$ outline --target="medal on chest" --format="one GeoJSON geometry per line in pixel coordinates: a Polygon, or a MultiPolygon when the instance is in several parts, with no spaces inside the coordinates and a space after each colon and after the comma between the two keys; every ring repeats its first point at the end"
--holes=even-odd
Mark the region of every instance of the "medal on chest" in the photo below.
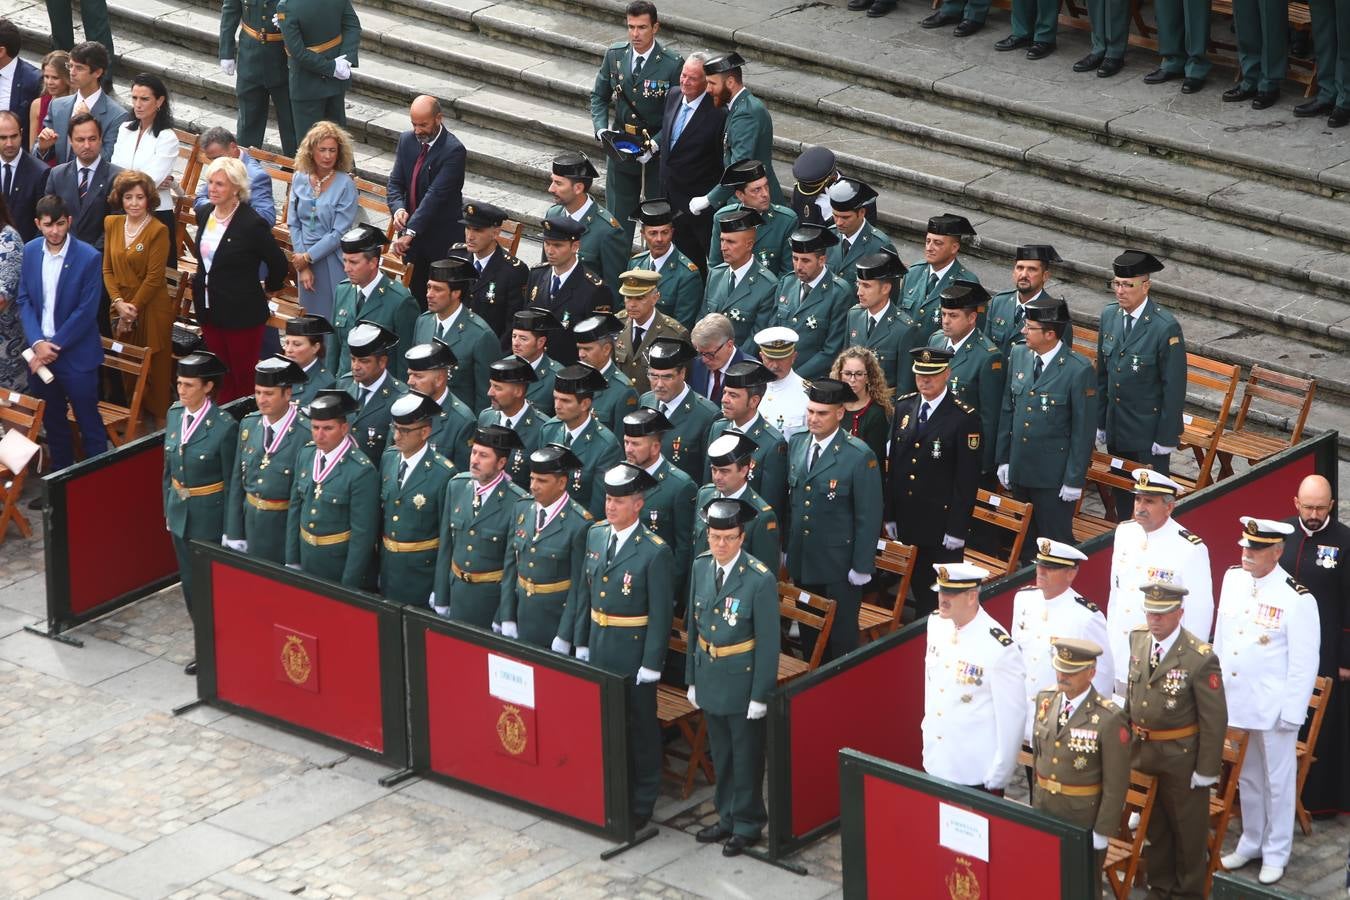
{"type": "MultiPolygon", "coordinates": [[[[1093,753],[1098,751],[1099,744],[1097,730],[1089,728],[1069,728],[1068,748],[1071,752],[1084,753],[1093,753]]],[[[1075,768],[1080,768],[1075,761],[1075,768]]]]}
{"type": "Polygon", "coordinates": [[[628,596],[632,594],[632,576],[631,572],[626,571],[623,576],[621,590],[623,595],[628,596]]]}
{"type": "Polygon", "coordinates": [[[681,451],[682,437],[677,437],[672,441],[671,454],[672,461],[679,461],[681,458],[681,451]]]}
{"type": "Polygon", "coordinates": [[[983,671],[982,666],[968,662],[958,661],[957,666],[957,683],[970,685],[981,686],[983,682],[982,679],[983,671]]]}
{"type": "Polygon", "coordinates": [[[942,449],[940,440],[935,438],[932,444],[931,454],[933,459],[940,459],[942,456],[942,449]]]}
{"type": "MultiPolygon", "coordinates": [[[[1184,690],[1189,673],[1185,670],[1180,668],[1174,668],[1165,673],[1162,686],[1163,692],[1175,698],[1184,690]]],[[[1167,707],[1175,709],[1175,700],[1167,707]]]]}
{"type": "Polygon", "coordinates": [[[832,500],[836,499],[837,493],[837,489],[838,479],[831,479],[829,482],[829,490],[827,494],[827,500],[832,500]]]}
{"type": "Polygon", "coordinates": [[[1134,356],[1131,365],[1131,370],[1134,372],[1138,372],[1140,368],[1139,356],[1134,356]]]}
{"type": "Polygon", "coordinates": [[[739,609],[741,601],[738,598],[728,597],[724,600],[723,607],[723,616],[729,626],[735,627],[739,618],[739,609]]]}
{"type": "Polygon", "coordinates": [[[1331,569],[1335,568],[1338,564],[1340,547],[1332,546],[1319,545],[1316,550],[1316,554],[1315,565],[1322,568],[1331,569]]]}

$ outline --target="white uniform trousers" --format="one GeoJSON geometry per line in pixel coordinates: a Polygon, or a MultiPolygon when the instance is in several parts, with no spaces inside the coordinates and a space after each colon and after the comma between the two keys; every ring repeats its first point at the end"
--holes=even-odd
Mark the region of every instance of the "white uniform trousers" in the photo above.
{"type": "Polygon", "coordinates": [[[1296,781],[1296,746],[1298,733],[1295,729],[1273,730],[1251,730],[1246,754],[1239,779],[1242,835],[1235,849],[1237,853],[1250,858],[1260,858],[1263,866],[1286,867],[1291,854],[1292,834],[1295,821],[1296,781]]]}

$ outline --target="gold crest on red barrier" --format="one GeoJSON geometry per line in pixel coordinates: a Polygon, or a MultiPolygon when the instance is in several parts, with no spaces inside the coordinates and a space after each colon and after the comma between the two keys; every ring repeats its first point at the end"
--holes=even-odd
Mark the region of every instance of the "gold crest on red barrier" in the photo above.
{"type": "Polygon", "coordinates": [[[527,727],[518,707],[506,703],[503,708],[496,725],[497,733],[503,749],[513,756],[518,756],[524,751],[528,742],[527,727]]]}

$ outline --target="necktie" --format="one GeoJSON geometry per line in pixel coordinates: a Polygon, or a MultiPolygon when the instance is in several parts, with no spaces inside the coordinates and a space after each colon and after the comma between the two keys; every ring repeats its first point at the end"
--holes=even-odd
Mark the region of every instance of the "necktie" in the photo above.
{"type": "Polygon", "coordinates": [[[869,314],[867,317],[866,336],[870,339],[874,330],[876,323],[876,319],[869,314]]]}
{"type": "Polygon", "coordinates": [[[851,250],[852,244],[852,240],[846,238],[841,241],[841,259],[846,259],[851,250]]]}
{"type": "Polygon", "coordinates": [[[356,309],[358,314],[360,313],[366,300],[366,294],[364,290],[358,287],[356,290],[357,295],[356,300],[356,309]]]}
{"type": "Polygon", "coordinates": [[[420,198],[417,186],[418,179],[429,151],[429,144],[423,143],[413,167],[409,189],[409,200],[410,212],[415,211],[420,198]]]}
{"type": "Polygon", "coordinates": [[[678,141],[682,132],[687,124],[692,108],[686,103],[682,103],[680,110],[673,128],[670,144],[672,148],[678,141]]]}
{"type": "Polygon", "coordinates": [[[1038,355],[1035,360],[1033,368],[1033,384],[1041,376],[1044,366],[1043,359],[1038,355]]]}
{"type": "Polygon", "coordinates": [[[1071,702],[1066,698],[1063,704],[1059,717],[1059,723],[1060,727],[1066,726],[1073,709],[1071,702]]]}
{"type": "Polygon", "coordinates": [[[541,506],[538,511],[537,528],[537,532],[542,531],[546,522],[546,510],[541,506]]]}
{"type": "Polygon", "coordinates": [[[738,285],[739,281],[738,277],[735,273],[731,273],[730,280],[730,289],[729,293],[734,292],[738,285]]]}
{"type": "Polygon", "coordinates": [[[954,352],[955,348],[954,343],[950,340],[948,340],[946,346],[947,351],[954,352]]]}
{"type": "Polygon", "coordinates": [[[571,448],[573,441],[573,436],[570,430],[565,433],[564,446],[571,448]]]}
{"type": "Polygon", "coordinates": [[[808,473],[812,470],[818,461],[820,456],[821,450],[820,444],[816,443],[813,445],[810,459],[808,463],[808,473]]]}
{"type": "Polygon", "coordinates": [[[439,324],[437,330],[437,335],[440,339],[444,340],[447,334],[449,325],[448,321],[439,324]]]}
{"type": "Polygon", "coordinates": [[[90,112],[89,108],[84,99],[80,96],[74,109],[74,114],[82,114],[90,112]]]}
{"type": "Polygon", "coordinates": [[[723,588],[724,582],[724,570],[721,566],[716,567],[715,580],[715,593],[720,594],[723,588]]]}
{"type": "Polygon", "coordinates": [[[645,335],[646,329],[643,328],[635,324],[633,330],[633,349],[635,350],[640,347],[645,335]]]}
{"type": "Polygon", "coordinates": [[[196,414],[188,413],[185,418],[185,426],[187,430],[191,430],[195,415],[196,414]]]}
{"type": "Polygon", "coordinates": [[[9,163],[5,163],[3,177],[3,193],[7,196],[12,192],[12,165],[9,163]]]}
{"type": "Polygon", "coordinates": [[[550,294],[550,298],[555,297],[560,292],[561,286],[561,278],[555,273],[552,278],[550,294]]]}
{"type": "Polygon", "coordinates": [[[484,267],[482,261],[476,258],[474,262],[477,274],[481,275],[484,267]]]}
{"type": "Polygon", "coordinates": [[[612,533],[607,550],[607,556],[606,560],[607,564],[612,562],[617,553],[618,545],[617,534],[612,533]]]}
{"type": "Polygon", "coordinates": [[[1124,313],[1124,335],[1127,340],[1132,330],[1134,319],[1132,315],[1128,313],[1124,313]]]}
{"type": "Polygon", "coordinates": [[[930,272],[927,284],[926,294],[931,295],[937,285],[939,280],[938,275],[934,272],[930,272]]]}
{"type": "Polygon", "coordinates": [[[264,428],[264,449],[271,446],[274,436],[274,432],[273,427],[268,423],[264,428]]]}
{"type": "Polygon", "coordinates": [[[408,466],[406,459],[400,461],[397,473],[397,479],[400,486],[402,485],[407,474],[408,466]]]}
{"type": "Polygon", "coordinates": [[[80,172],[80,178],[78,190],[82,201],[88,192],[89,185],[90,169],[86,167],[81,167],[80,172]]]}
{"type": "Polygon", "coordinates": [[[365,386],[361,388],[362,393],[361,406],[363,407],[368,403],[373,393],[373,389],[365,386]]]}
{"type": "Polygon", "coordinates": [[[921,406],[918,421],[919,428],[925,427],[929,417],[929,406],[928,402],[924,402],[921,406]]]}
{"type": "Polygon", "coordinates": [[[720,370],[716,370],[713,374],[712,381],[712,386],[710,394],[710,398],[716,402],[720,401],[722,388],[722,374],[720,370]]]}
{"type": "Polygon", "coordinates": [[[319,453],[319,468],[321,472],[327,467],[326,457],[323,453],[319,453]]]}
{"type": "Polygon", "coordinates": [[[1020,303],[1018,303],[1014,313],[1014,323],[1019,323],[1024,319],[1025,315],[1024,306],[1020,303]]]}
{"type": "Polygon", "coordinates": [[[1162,656],[1162,648],[1161,644],[1155,641],[1153,645],[1150,661],[1150,674],[1160,665],[1162,656]]]}
{"type": "Polygon", "coordinates": [[[635,82],[640,79],[644,64],[644,57],[639,56],[635,59],[632,72],[632,77],[635,82]]]}
{"type": "Polygon", "coordinates": [[[502,411],[500,425],[508,428],[512,427],[509,417],[502,411]]]}
{"type": "Polygon", "coordinates": [[[812,288],[810,284],[802,282],[801,287],[801,291],[799,301],[799,306],[804,305],[805,302],[812,288]]]}

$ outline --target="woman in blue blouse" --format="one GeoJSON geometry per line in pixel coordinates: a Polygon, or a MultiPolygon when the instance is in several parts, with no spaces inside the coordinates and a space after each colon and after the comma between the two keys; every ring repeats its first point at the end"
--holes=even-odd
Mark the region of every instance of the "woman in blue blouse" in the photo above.
{"type": "Polygon", "coordinates": [[[359,210],[355,183],[349,174],[354,164],[353,144],[348,132],[330,122],[320,121],[313,126],[303,139],[296,154],[296,173],[293,181],[287,221],[292,243],[292,262],[297,275],[300,302],[307,313],[332,318],[334,288],[344,278],[339,237],[354,225],[359,210]]]}

